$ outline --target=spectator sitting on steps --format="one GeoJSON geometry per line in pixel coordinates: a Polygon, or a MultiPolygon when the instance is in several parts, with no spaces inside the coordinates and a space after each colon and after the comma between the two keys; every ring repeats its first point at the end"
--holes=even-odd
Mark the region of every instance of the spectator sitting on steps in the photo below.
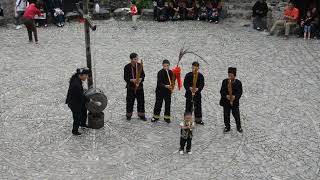
{"type": "Polygon", "coordinates": [[[270,31],[269,35],[273,35],[276,28],[278,27],[285,28],[285,36],[287,40],[289,37],[290,29],[293,27],[298,25],[297,22],[299,15],[299,10],[296,8],[295,8],[293,3],[291,2],[290,1],[288,5],[285,9],[284,16],[283,20],[280,20],[276,21],[270,31]]]}
{"type": "Polygon", "coordinates": [[[261,30],[263,30],[267,28],[267,23],[266,19],[268,11],[268,6],[265,0],[258,0],[254,5],[252,9],[253,13],[253,23],[254,29],[261,30]]]}

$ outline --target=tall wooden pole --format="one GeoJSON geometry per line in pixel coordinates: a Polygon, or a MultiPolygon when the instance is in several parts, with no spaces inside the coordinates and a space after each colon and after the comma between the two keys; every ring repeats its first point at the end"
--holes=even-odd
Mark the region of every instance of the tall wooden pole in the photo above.
{"type": "Polygon", "coordinates": [[[90,33],[89,24],[88,20],[87,20],[89,16],[89,12],[88,7],[89,0],[83,0],[83,15],[85,20],[84,24],[85,42],[86,54],[87,66],[90,70],[88,77],[88,88],[92,87],[93,85],[92,68],[91,55],[90,38],[90,33]]]}

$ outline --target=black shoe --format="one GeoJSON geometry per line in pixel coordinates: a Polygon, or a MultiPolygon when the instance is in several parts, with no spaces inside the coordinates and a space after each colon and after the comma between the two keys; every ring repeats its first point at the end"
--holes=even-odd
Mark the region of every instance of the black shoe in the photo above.
{"type": "Polygon", "coordinates": [[[147,121],[147,118],[144,116],[139,116],[139,118],[143,121],[147,121]]]}
{"type": "Polygon", "coordinates": [[[197,123],[195,124],[204,125],[204,122],[202,121],[198,122],[195,122],[197,123]]]}
{"type": "Polygon", "coordinates": [[[72,134],[78,136],[82,134],[77,131],[72,131],[72,134]]]}
{"type": "Polygon", "coordinates": [[[88,125],[84,124],[85,125],[80,125],[80,127],[85,128],[89,128],[88,125]]]}
{"type": "Polygon", "coordinates": [[[230,131],[230,128],[224,128],[224,132],[226,133],[230,131]]]}
{"type": "Polygon", "coordinates": [[[152,122],[156,122],[160,120],[156,118],[152,118],[151,121],[152,122]]]}
{"type": "Polygon", "coordinates": [[[126,116],[126,118],[128,121],[131,120],[131,116],[126,116]]]}
{"type": "Polygon", "coordinates": [[[243,130],[242,128],[238,128],[237,130],[240,134],[241,132],[242,134],[243,130]]]}
{"type": "Polygon", "coordinates": [[[164,121],[168,123],[168,124],[172,122],[171,121],[170,119],[164,119],[164,121]]]}

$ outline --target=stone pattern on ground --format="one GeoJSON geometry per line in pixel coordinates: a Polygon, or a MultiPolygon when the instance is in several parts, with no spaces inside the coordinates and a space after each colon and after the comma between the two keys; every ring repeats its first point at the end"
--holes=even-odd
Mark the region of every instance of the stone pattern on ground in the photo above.
{"type": "MultiPolygon", "coordinates": [[[[128,22],[108,21],[97,21],[98,30],[92,33],[92,53],[96,65],[97,87],[105,91],[109,99],[109,105],[105,112],[105,128],[98,130],[85,130],[83,136],[77,137],[71,135],[72,121],[71,112],[64,103],[69,78],[77,67],[85,66],[85,50],[82,24],[68,24],[63,28],[52,27],[39,29],[40,45],[28,44],[26,30],[0,29],[1,46],[0,51],[1,56],[0,75],[2,85],[0,89],[0,179],[160,179],[241,179],[245,180],[268,179],[294,179],[298,180],[311,179],[316,180],[320,179],[320,100],[319,96],[320,42],[316,40],[309,41],[293,38],[287,41],[277,37],[268,37],[249,28],[227,22],[217,25],[194,21],[157,23],[148,21],[139,23],[140,29],[134,32],[128,22]],[[168,125],[162,121],[155,124],[134,119],[129,122],[125,120],[125,84],[123,78],[123,68],[129,61],[129,53],[137,52],[144,61],[146,74],[145,87],[146,113],[151,118],[155,99],[156,73],[161,67],[161,63],[164,58],[171,60],[172,64],[176,63],[179,50],[184,43],[206,59],[210,64],[201,63],[201,69],[206,79],[206,84],[203,94],[203,110],[205,126],[196,126],[192,147],[193,155],[179,155],[179,126],[184,110],[184,91],[174,91],[172,108],[173,122],[168,125]],[[235,131],[235,124],[232,118],[232,133],[223,134],[222,108],[218,105],[221,81],[226,78],[227,66],[236,66],[238,70],[238,77],[243,83],[244,92],[241,102],[241,114],[244,131],[242,135],[235,131]]],[[[183,76],[189,71],[191,62],[197,59],[190,55],[185,58],[182,64],[183,76]]]]}

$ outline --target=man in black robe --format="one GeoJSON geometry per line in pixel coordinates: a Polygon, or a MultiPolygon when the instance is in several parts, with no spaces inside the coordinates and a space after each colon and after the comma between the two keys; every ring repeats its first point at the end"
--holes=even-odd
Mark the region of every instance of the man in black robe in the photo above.
{"type": "Polygon", "coordinates": [[[127,85],[126,84],[127,92],[126,103],[126,107],[127,115],[126,113],[127,120],[131,120],[131,119],[133,112],[134,104],[136,98],[137,100],[137,106],[138,116],[139,116],[141,120],[146,121],[145,112],[145,108],[144,93],[143,84],[145,76],[145,75],[142,64],[138,62],[138,55],[135,53],[131,53],[130,56],[131,62],[124,67],[124,80],[126,81],[127,85]],[[138,79],[137,76],[139,73],[140,77],[138,79]]]}
{"type": "Polygon", "coordinates": [[[268,6],[265,0],[258,0],[254,5],[252,9],[253,13],[253,24],[255,29],[259,30],[263,30],[267,28],[267,23],[266,19],[268,11],[268,6]]]}
{"type": "Polygon", "coordinates": [[[66,103],[71,110],[73,115],[73,125],[72,134],[77,135],[82,135],[78,131],[79,126],[84,127],[89,127],[86,125],[87,115],[87,109],[85,105],[89,100],[85,97],[84,92],[83,86],[82,85],[82,81],[85,81],[87,78],[89,73],[89,69],[87,68],[79,68],[75,74],[70,78],[69,87],[67,96],[66,103]]]}
{"type": "Polygon", "coordinates": [[[220,92],[221,96],[220,105],[223,106],[224,118],[225,127],[224,132],[229,132],[231,128],[230,123],[230,113],[232,110],[232,114],[235,119],[238,132],[243,132],[242,128],[241,127],[240,116],[239,105],[239,101],[242,95],[242,84],[240,80],[236,79],[236,68],[230,67],[228,69],[228,78],[223,80],[220,92]],[[232,83],[229,85],[228,87],[228,83],[232,83]],[[232,90],[232,95],[230,94],[231,92],[232,90]]]}
{"type": "Polygon", "coordinates": [[[154,113],[153,117],[151,121],[154,122],[158,121],[160,118],[160,114],[163,102],[164,101],[165,101],[165,105],[164,120],[168,123],[172,122],[171,121],[170,113],[171,103],[171,97],[172,91],[171,89],[173,81],[173,72],[169,69],[170,65],[170,63],[168,60],[164,60],[162,64],[164,68],[160,70],[157,75],[157,79],[156,96],[156,100],[154,108],[154,113]]]}
{"type": "Polygon", "coordinates": [[[201,93],[203,89],[205,84],[204,77],[199,71],[198,73],[199,67],[199,63],[197,62],[193,62],[192,65],[192,72],[187,73],[184,80],[184,87],[186,91],[185,95],[186,101],[186,111],[184,112],[194,112],[195,119],[195,123],[198,124],[204,125],[204,123],[202,120],[202,110],[201,93]],[[193,78],[197,76],[196,85],[194,90],[193,86],[193,78]]]}

